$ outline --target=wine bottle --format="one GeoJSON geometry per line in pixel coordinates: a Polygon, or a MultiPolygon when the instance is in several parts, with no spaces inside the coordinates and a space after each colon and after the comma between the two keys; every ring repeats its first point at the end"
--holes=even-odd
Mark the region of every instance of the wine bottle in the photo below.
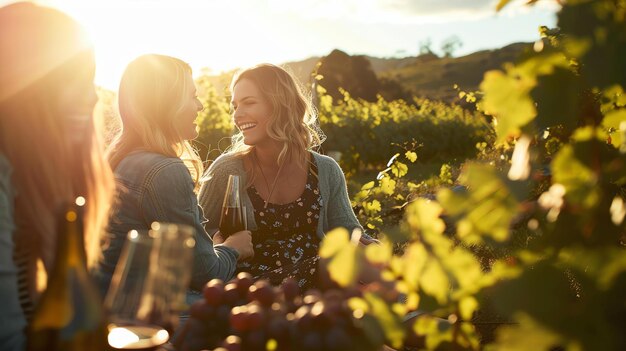
{"type": "Polygon", "coordinates": [[[241,200],[239,192],[239,175],[229,175],[229,178],[223,203],[221,216],[220,220],[219,229],[223,236],[226,237],[239,231],[246,230],[247,228],[245,217],[245,213],[242,209],[241,200]]]}
{"type": "MultiPolygon", "coordinates": [[[[83,232],[83,207],[76,204],[64,205],[58,220],[57,245],[56,255],[52,271],[49,275],[48,284],[37,305],[31,322],[28,329],[27,351],[47,350],[107,350],[107,326],[102,301],[87,271],[83,232]]],[[[76,201],[80,203],[85,201],[76,201]]]]}

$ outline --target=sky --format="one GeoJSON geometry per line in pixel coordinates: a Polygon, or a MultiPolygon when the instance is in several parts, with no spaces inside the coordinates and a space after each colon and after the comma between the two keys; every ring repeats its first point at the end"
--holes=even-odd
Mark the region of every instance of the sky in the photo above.
{"type": "MultiPolygon", "coordinates": [[[[157,53],[178,57],[189,63],[197,74],[201,72],[215,73],[265,62],[279,64],[328,54],[335,48],[353,55],[360,54],[381,57],[417,56],[420,44],[430,40],[434,52],[438,53],[444,39],[457,36],[463,44],[453,55],[461,56],[480,50],[497,48],[519,41],[531,42],[539,39],[538,26],[555,27],[558,6],[555,0],[542,0],[532,7],[524,5],[525,1],[515,0],[501,12],[495,12],[497,0],[211,0],[39,0],[33,2],[57,8],[70,14],[85,26],[95,44],[97,68],[96,84],[115,91],[125,65],[140,54],[157,53]]],[[[0,0],[0,6],[16,1],[0,0]]]]}

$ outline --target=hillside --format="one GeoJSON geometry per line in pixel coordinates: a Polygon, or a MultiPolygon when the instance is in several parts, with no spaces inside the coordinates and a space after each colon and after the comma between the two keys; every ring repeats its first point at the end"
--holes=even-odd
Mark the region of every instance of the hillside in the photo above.
{"type": "Polygon", "coordinates": [[[458,85],[461,90],[468,91],[477,90],[485,72],[489,70],[502,68],[504,63],[515,61],[529,45],[525,43],[515,43],[499,49],[479,51],[465,56],[453,58],[432,58],[420,60],[420,57],[415,58],[413,62],[408,62],[401,66],[377,72],[380,77],[389,77],[397,80],[407,89],[411,91],[416,95],[444,101],[455,101],[458,94],[453,88],[454,84],[458,85]]]}
{"type": "MultiPolygon", "coordinates": [[[[463,91],[472,91],[477,90],[485,72],[489,70],[501,68],[505,62],[513,62],[530,45],[526,43],[515,43],[499,49],[479,51],[465,56],[448,58],[440,58],[431,54],[427,54],[416,57],[394,58],[382,58],[365,56],[370,62],[374,71],[379,78],[385,77],[397,80],[405,88],[417,96],[450,102],[457,101],[457,92],[452,88],[456,83],[463,91]]],[[[304,85],[310,84],[311,74],[320,57],[311,57],[304,60],[284,63],[304,85]]],[[[220,92],[227,86],[234,71],[211,77],[211,81],[220,92]]]]}

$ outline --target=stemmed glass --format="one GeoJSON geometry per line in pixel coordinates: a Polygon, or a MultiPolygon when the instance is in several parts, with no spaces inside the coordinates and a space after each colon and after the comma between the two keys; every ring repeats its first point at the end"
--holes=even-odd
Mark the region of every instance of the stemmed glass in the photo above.
{"type": "Polygon", "coordinates": [[[108,339],[109,345],[115,349],[128,350],[153,350],[167,342],[178,322],[178,315],[185,307],[185,293],[191,277],[191,263],[195,242],[193,238],[193,228],[186,225],[153,222],[150,230],[139,231],[135,230],[129,231],[128,238],[113,276],[110,288],[105,300],[105,306],[108,310],[110,319],[108,339]]]}
{"type": "Polygon", "coordinates": [[[242,206],[239,190],[240,190],[240,179],[238,175],[229,175],[228,181],[222,207],[219,229],[224,238],[239,231],[247,230],[247,219],[244,206],[242,206]]]}

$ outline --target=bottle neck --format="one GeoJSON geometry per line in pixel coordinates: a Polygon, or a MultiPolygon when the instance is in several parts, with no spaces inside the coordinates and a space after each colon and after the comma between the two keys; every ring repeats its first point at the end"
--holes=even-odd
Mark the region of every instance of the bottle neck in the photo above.
{"type": "Polygon", "coordinates": [[[70,205],[65,207],[64,212],[64,216],[60,219],[58,235],[57,254],[56,261],[54,269],[60,268],[60,269],[72,267],[79,268],[77,267],[86,268],[86,259],[83,232],[83,208],[75,205],[70,205]]]}

